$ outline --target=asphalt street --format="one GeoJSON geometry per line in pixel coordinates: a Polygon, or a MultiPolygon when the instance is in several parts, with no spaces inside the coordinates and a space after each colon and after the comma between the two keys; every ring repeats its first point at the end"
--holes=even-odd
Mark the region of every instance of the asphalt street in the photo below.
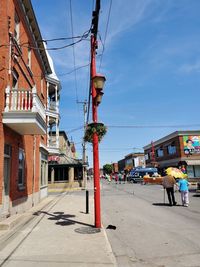
{"type": "Polygon", "coordinates": [[[158,185],[124,184],[115,184],[113,181],[110,185],[105,179],[102,183],[101,197],[102,203],[102,210],[104,226],[111,225],[116,226],[116,230],[110,229],[106,230],[112,248],[119,267],[131,266],[144,267],[142,266],[163,267],[177,267],[181,266],[194,267],[200,267],[200,197],[193,192],[190,192],[190,204],[188,208],[181,205],[180,193],[177,191],[175,194],[177,205],[172,207],[168,206],[167,196],[164,193],[162,186],[158,185]]]}

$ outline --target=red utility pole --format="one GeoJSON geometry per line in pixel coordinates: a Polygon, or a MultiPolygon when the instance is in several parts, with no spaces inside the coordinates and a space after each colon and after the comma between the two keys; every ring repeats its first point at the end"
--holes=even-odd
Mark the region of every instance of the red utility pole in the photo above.
{"type": "MultiPolygon", "coordinates": [[[[97,110],[97,103],[95,99],[97,93],[96,92],[96,88],[95,90],[93,79],[96,75],[96,56],[97,42],[96,38],[98,29],[98,21],[100,6],[100,0],[96,0],[96,9],[93,13],[93,17],[92,26],[93,26],[91,38],[91,83],[92,105],[92,118],[95,123],[98,121],[97,110]]],[[[101,228],[101,218],[100,197],[100,182],[99,161],[99,154],[98,141],[98,137],[97,133],[93,133],[93,158],[94,180],[94,203],[95,223],[95,227],[97,228],[101,228]]]]}
{"type": "Polygon", "coordinates": [[[151,142],[152,148],[152,164],[155,165],[155,150],[153,141],[151,142]]]}

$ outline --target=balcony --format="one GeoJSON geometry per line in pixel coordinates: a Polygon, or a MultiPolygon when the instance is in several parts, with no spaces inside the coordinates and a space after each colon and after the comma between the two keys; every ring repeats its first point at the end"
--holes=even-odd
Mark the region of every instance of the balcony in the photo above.
{"type": "Polygon", "coordinates": [[[53,118],[58,119],[59,119],[59,105],[58,101],[56,102],[57,101],[48,100],[47,102],[47,106],[46,115],[53,118]]]}
{"type": "Polygon", "coordinates": [[[36,88],[34,86],[31,90],[17,89],[12,89],[8,86],[5,91],[6,93],[6,105],[5,109],[3,113],[3,123],[21,135],[31,134],[35,134],[35,135],[39,134],[41,135],[46,134],[46,128],[47,130],[46,121],[45,108],[43,104],[37,94],[36,88]]]}
{"type": "Polygon", "coordinates": [[[53,137],[48,135],[47,147],[49,154],[59,154],[59,142],[58,138],[56,141],[56,137],[53,137]]]}

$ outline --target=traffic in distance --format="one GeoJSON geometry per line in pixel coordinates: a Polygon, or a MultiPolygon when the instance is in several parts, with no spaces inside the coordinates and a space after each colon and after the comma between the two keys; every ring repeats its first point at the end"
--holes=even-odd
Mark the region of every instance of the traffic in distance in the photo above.
{"type": "Polygon", "coordinates": [[[156,168],[150,168],[152,167],[147,168],[143,168],[139,167],[141,168],[135,168],[130,171],[130,173],[127,177],[127,181],[129,181],[135,183],[140,182],[140,183],[144,181],[144,176],[148,178],[151,177],[158,177],[162,176],[158,174],[158,169],[156,168]]]}

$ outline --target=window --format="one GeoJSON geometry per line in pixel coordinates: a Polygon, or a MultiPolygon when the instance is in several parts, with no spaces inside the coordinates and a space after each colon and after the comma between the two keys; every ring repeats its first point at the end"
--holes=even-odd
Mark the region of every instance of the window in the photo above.
{"type": "Polygon", "coordinates": [[[195,176],[196,177],[200,177],[200,166],[196,165],[198,166],[194,166],[195,176]]]}
{"type": "Polygon", "coordinates": [[[164,155],[163,149],[161,148],[160,148],[156,150],[156,156],[159,157],[163,157],[164,155]]]}
{"type": "Polygon", "coordinates": [[[145,154],[145,160],[148,160],[149,158],[149,154],[145,154]]]}
{"type": "Polygon", "coordinates": [[[12,149],[10,145],[6,144],[4,146],[4,193],[5,195],[9,195],[9,191],[10,175],[11,158],[11,155],[12,149]]]}
{"type": "Polygon", "coordinates": [[[23,149],[19,149],[19,159],[18,174],[18,185],[20,186],[24,186],[24,180],[25,176],[24,178],[25,170],[25,162],[24,151],[23,149]]]}
{"type": "Polygon", "coordinates": [[[187,172],[188,178],[192,178],[196,176],[194,174],[194,170],[193,166],[189,165],[188,167],[187,165],[187,172]]]}
{"type": "Polygon", "coordinates": [[[44,80],[45,79],[41,78],[41,93],[43,96],[44,92],[44,80]]]}
{"type": "Polygon", "coordinates": [[[41,153],[41,159],[40,174],[40,185],[43,186],[47,185],[47,181],[48,167],[48,158],[47,154],[46,154],[42,152],[41,153]]]}
{"type": "Polygon", "coordinates": [[[11,157],[11,146],[7,144],[5,144],[4,147],[4,156],[11,157]]]}
{"type": "Polygon", "coordinates": [[[14,33],[14,37],[18,44],[19,44],[20,32],[20,21],[18,16],[16,12],[15,14],[15,24],[14,33]]]}
{"type": "Polygon", "coordinates": [[[13,69],[12,74],[12,85],[13,89],[17,89],[18,87],[18,83],[19,75],[15,69],[13,69]]]}
{"type": "Polygon", "coordinates": [[[31,49],[32,48],[28,47],[28,63],[27,64],[30,69],[31,69],[31,49]]]}
{"type": "Polygon", "coordinates": [[[169,155],[177,154],[176,153],[176,146],[172,145],[168,145],[170,146],[167,146],[167,151],[169,155]]]}

